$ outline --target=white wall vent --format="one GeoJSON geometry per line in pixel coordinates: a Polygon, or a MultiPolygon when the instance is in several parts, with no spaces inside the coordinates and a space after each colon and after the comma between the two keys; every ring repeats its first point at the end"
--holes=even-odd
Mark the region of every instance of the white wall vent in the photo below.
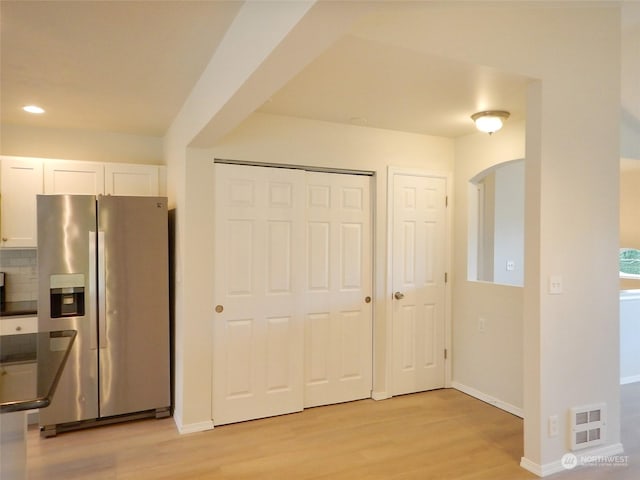
{"type": "Polygon", "coordinates": [[[606,422],[606,406],[604,403],[570,408],[570,412],[571,450],[577,450],[597,445],[605,442],[606,422]]]}

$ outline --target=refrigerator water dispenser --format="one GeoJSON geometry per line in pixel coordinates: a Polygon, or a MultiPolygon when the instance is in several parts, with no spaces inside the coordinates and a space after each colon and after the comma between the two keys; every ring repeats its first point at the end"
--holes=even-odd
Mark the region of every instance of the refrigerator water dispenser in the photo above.
{"type": "Polygon", "coordinates": [[[85,315],[85,278],[84,274],[56,274],[50,276],[50,300],[51,318],[73,317],[85,315]]]}

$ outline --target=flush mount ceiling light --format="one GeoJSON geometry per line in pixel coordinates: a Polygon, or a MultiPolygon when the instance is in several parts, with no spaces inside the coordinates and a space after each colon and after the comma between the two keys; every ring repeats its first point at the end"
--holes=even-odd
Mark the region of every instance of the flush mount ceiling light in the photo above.
{"type": "Polygon", "coordinates": [[[476,113],[471,116],[471,119],[475,122],[477,129],[483,132],[491,134],[501,129],[504,122],[510,116],[510,112],[499,110],[492,110],[488,111],[484,111],[476,113]]]}
{"type": "Polygon", "coordinates": [[[42,114],[46,111],[44,109],[38,106],[34,105],[27,105],[22,108],[25,112],[27,112],[33,114],[42,114]]]}

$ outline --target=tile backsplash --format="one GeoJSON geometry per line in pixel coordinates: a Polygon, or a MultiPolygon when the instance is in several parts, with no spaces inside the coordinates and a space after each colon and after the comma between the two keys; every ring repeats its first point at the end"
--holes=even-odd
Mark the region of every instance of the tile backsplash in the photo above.
{"type": "Polygon", "coordinates": [[[5,301],[10,302],[25,301],[36,300],[38,295],[38,282],[37,253],[37,249],[0,249],[0,271],[5,272],[5,301]]]}

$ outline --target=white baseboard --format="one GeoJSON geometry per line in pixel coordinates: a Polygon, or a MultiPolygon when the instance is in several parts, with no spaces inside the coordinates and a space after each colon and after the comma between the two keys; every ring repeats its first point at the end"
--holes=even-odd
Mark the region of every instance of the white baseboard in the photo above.
{"type": "MultiPolygon", "coordinates": [[[[546,464],[540,465],[522,456],[520,466],[540,477],[545,477],[553,474],[567,471],[562,462],[562,458],[546,464]]],[[[580,450],[566,453],[571,453],[577,457],[579,465],[575,468],[591,468],[588,466],[580,465],[580,456],[595,457],[609,457],[622,454],[624,450],[623,446],[620,442],[615,444],[607,445],[590,449],[580,450]]]]}
{"type": "Polygon", "coordinates": [[[384,391],[378,392],[380,391],[372,391],[371,398],[376,401],[383,400],[387,399],[392,397],[386,392],[384,391]]]}
{"type": "Polygon", "coordinates": [[[212,420],[188,424],[183,424],[181,418],[174,411],[174,421],[178,430],[180,434],[186,434],[200,432],[214,429],[213,421],[212,420]]]}
{"type": "Polygon", "coordinates": [[[634,376],[621,377],[620,382],[621,386],[622,385],[633,383],[640,382],[640,375],[632,375],[634,376]]]}
{"type": "Polygon", "coordinates": [[[462,392],[510,413],[521,418],[524,418],[524,414],[523,409],[508,403],[468,386],[455,381],[451,383],[452,388],[456,389],[462,392]]]}
{"type": "Polygon", "coordinates": [[[540,477],[542,477],[543,476],[542,471],[542,467],[538,464],[524,457],[521,457],[520,467],[540,477]]]}

